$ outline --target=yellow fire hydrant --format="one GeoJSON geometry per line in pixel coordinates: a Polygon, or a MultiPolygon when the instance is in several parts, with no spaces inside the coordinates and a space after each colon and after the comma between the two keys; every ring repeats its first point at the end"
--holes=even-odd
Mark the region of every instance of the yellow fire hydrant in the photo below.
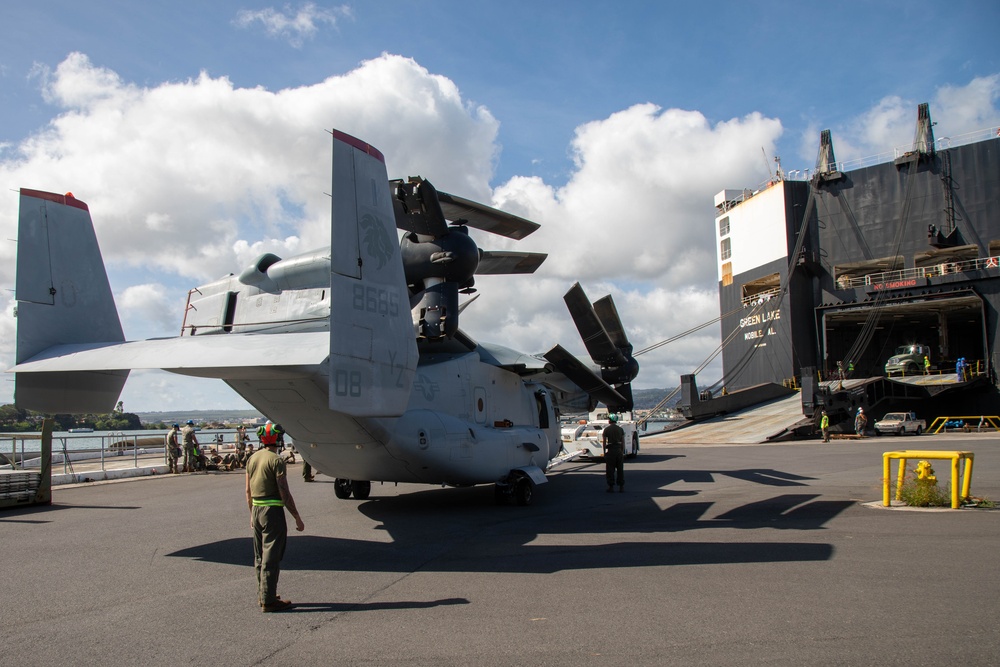
{"type": "Polygon", "coordinates": [[[916,468],[916,474],[918,482],[922,482],[929,485],[936,485],[937,481],[934,470],[929,462],[925,460],[918,461],[916,468]]]}

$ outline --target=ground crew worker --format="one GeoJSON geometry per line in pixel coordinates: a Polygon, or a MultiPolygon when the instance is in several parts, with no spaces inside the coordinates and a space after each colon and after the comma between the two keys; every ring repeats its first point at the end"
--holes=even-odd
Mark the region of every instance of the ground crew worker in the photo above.
{"type": "Polygon", "coordinates": [[[856,434],[860,437],[864,437],[864,433],[867,422],[867,418],[863,411],[863,409],[859,407],[857,413],[855,421],[855,426],[856,434]]]}
{"type": "Polygon", "coordinates": [[[198,442],[193,420],[188,420],[185,426],[181,431],[183,446],[183,472],[194,472],[197,465],[199,454],[197,450],[198,442]]]}
{"type": "Polygon", "coordinates": [[[930,367],[931,365],[928,356],[925,355],[923,358],[924,367],[924,371],[925,375],[929,375],[930,371],[930,367]]]}
{"type": "Polygon", "coordinates": [[[174,474],[178,473],[178,465],[179,447],[178,436],[180,432],[178,424],[174,423],[168,432],[166,438],[166,450],[168,466],[168,470],[170,474],[174,474]]]}
{"type": "Polygon", "coordinates": [[[242,425],[238,427],[236,437],[236,454],[238,467],[244,467],[248,456],[246,452],[248,437],[246,433],[246,427],[242,425]]]}
{"type": "Polygon", "coordinates": [[[829,418],[827,412],[823,410],[820,425],[823,437],[823,442],[830,442],[829,429],[829,418]]]}
{"type": "Polygon", "coordinates": [[[602,432],[602,443],[606,468],[607,493],[613,492],[613,488],[617,482],[619,492],[623,492],[624,480],[624,430],[617,424],[618,418],[616,414],[609,414],[609,424],[602,432]]]}
{"type": "Polygon", "coordinates": [[[285,463],[277,454],[277,437],[273,432],[273,423],[269,422],[257,432],[266,431],[261,441],[262,446],[249,460],[246,467],[245,495],[251,514],[251,525],[253,532],[254,564],[258,585],[258,601],[263,613],[279,612],[289,609],[293,606],[290,601],[281,599],[276,592],[282,558],[285,550],[287,538],[286,507],[295,520],[296,531],[304,531],[304,524],[298,512],[288,486],[285,463]]]}
{"type": "Polygon", "coordinates": [[[280,428],[270,420],[266,420],[266,424],[258,428],[257,433],[258,438],[262,446],[269,446],[273,444],[277,447],[280,441],[280,428]]]}

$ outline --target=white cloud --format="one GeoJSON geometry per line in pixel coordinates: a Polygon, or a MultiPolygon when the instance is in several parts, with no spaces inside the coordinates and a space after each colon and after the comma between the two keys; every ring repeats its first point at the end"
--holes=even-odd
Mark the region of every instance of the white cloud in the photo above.
{"type": "MultiPolygon", "coordinates": [[[[430,74],[410,59],[387,55],[367,62],[350,73],[310,86],[276,91],[235,88],[228,79],[201,74],[197,79],[145,88],[123,83],[115,73],[93,66],[84,54],[70,54],[47,79],[46,95],[64,109],[47,127],[20,143],[15,154],[0,163],[0,185],[6,192],[24,186],[74,194],[89,204],[108,265],[133,265],[204,281],[241,268],[248,258],[241,250],[263,237],[279,239],[297,236],[302,251],[329,244],[329,137],[323,130],[333,127],[394,148],[387,157],[392,174],[425,174],[441,188],[487,198],[498,123],[484,109],[465,107],[452,81],[430,74]]],[[[12,231],[16,226],[16,209],[0,210],[0,224],[12,231]]],[[[0,275],[11,281],[12,263],[0,261],[0,275]]],[[[0,247],[0,260],[13,259],[13,244],[0,247]]]]}
{"type": "Polygon", "coordinates": [[[120,313],[126,316],[123,322],[123,328],[128,339],[138,339],[152,337],[165,331],[180,332],[184,303],[183,294],[171,294],[163,284],[140,284],[127,287],[122,293],[115,296],[120,313]]]}
{"type": "Polygon", "coordinates": [[[566,278],[581,276],[654,281],[677,288],[692,285],[707,287],[715,282],[713,196],[729,184],[754,184],[767,178],[761,166],[760,148],[771,152],[782,130],[780,122],[757,114],[712,125],[698,112],[674,109],[664,110],[651,104],[641,104],[579,127],[571,147],[576,169],[566,186],[556,189],[535,178],[515,178],[496,190],[496,201],[544,225],[528,242],[552,253],[545,267],[547,273],[566,278]]]}
{"type": "MultiPolygon", "coordinates": [[[[0,155],[0,193],[27,187],[60,192],[71,191],[89,204],[128,336],[176,335],[187,288],[242,269],[264,251],[285,257],[329,244],[330,139],[324,130],[334,127],[369,141],[386,155],[390,178],[421,174],[443,191],[494,204],[543,224],[537,233],[518,243],[474,232],[482,248],[545,251],[551,255],[536,276],[482,276],[476,280],[483,296],[463,314],[463,327],[474,337],[537,353],[558,342],[582,356],[585,352],[561,297],[579,279],[593,300],[611,292],[636,350],[718,317],[712,199],[723,188],[752,186],[766,179],[760,148],[771,155],[782,130],[781,121],[755,113],[713,124],[697,111],[636,105],[578,127],[570,147],[574,168],[566,184],[556,187],[537,177],[516,177],[491,189],[499,123],[486,108],[466,102],[451,79],[430,73],[411,59],[386,54],[316,84],[274,91],[236,87],[226,78],[209,76],[146,87],[136,86],[78,53],[38,75],[46,98],[60,110],[48,125],[0,155]]],[[[889,97],[834,133],[837,151],[878,151],[912,140],[916,104],[889,97]]],[[[136,372],[125,387],[126,402],[137,410],[199,405],[244,404],[220,383],[136,372]]],[[[997,76],[973,80],[968,86],[942,89],[932,100],[933,118],[952,133],[996,123],[997,76]]],[[[719,325],[642,356],[638,387],[669,386],[702,363],[719,345],[719,325]]],[[[0,364],[13,364],[12,304],[9,295],[0,298],[0,364]]],[[[0,239],[16,237],[17,197],[9,194],[0,210],[0,239]]],[[[14,243],[0,244],[0,283],[13,286],[14,243]]],[[[717,361],[705,371],[703,385],[714,383],[720,372],[717,361]]],[[[818,133],[810,140],[814,157],[818,133]]]]}
{"type": "MultiPolygon", "coordinates": [[[[1000,109],[996,106],[1000,95],[1000,73],[989,76],[975,78],[964,86],[946,85],[938,88],[930,99],[916,100],[893,96],[888,96],[880,100],[870,109],[862,111],[847,123],[831,128],[835,154],[838,163],[878,156],[892,156],[895,151],[910,151],[915,136],[918,104],[928,101],[936,139],[952,137],[1000,126],[1000,109]]],[[[801,142],[801,156],[815,159],[818,150],[820,127],[814,122],[803,135],[801,142]]]]}
{"type": "Polygon", "coordinates": [[[311,38],[318,32],[320,23],[336,27],[340,18],[352,18],[352,9],[347,4],[332,8],[319,8],[312,2],[307,2],[294,9],[286,3],[283,11],[270,7],[259,10],[241,9],[232,23],[238,27],[249,28],[258,22],[262,26],[269,37],[284,38],[295,48],[301,48],[306,38],[311,38]]]}

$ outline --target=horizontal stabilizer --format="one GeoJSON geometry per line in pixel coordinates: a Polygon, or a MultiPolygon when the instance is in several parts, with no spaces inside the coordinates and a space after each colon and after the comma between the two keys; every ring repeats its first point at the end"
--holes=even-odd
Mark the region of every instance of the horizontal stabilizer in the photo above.
{"type": "Polygon", "coordinates": [[[329,352],[329,334],[325,332],[297,332],[274,334],[238,334],[191,336],[116,343],[67,344],[52,347],[11,369],[18,374],[18,380],[33,374],[64,372],[106,372],[134,369],[161,369],[184,374],[225,379],[244,378],[262,374],[276,367],[298,367],[317,366],[325,361],[329,352]]]}

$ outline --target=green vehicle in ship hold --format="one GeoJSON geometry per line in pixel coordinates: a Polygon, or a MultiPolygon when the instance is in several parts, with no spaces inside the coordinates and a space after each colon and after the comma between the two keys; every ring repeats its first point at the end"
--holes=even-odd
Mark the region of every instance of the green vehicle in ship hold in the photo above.
{"type": "Polygon", "coordinates": [[[885,372],[888,377],[895,374],[912,375],[923,373],[925,364],[924,359],[931,360],[931,351],[929,346],[921,344],[907,344],[896,348],[895,352],[885,365],[885,372]]]}

